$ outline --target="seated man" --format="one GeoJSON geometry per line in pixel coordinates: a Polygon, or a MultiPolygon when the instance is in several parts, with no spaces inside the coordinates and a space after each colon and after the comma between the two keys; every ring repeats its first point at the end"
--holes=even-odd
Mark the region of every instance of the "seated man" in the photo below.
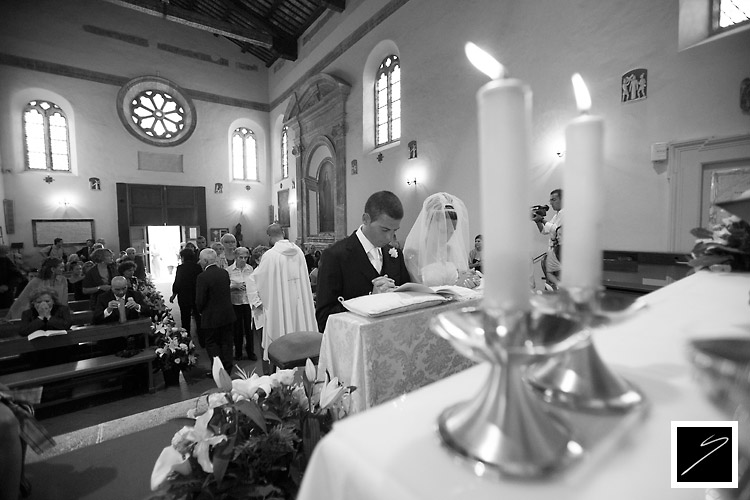
{"type": "Polygon", "coordinates": [[[111,289],[101,294],[98,298],[94,308],[93,323],[98,324],[114,322],[122,322],[150,316],[151,312],[145,304],[141,293],[128,288],[128,280],[122,276],[115,276],[111,282],[111,289]]]}

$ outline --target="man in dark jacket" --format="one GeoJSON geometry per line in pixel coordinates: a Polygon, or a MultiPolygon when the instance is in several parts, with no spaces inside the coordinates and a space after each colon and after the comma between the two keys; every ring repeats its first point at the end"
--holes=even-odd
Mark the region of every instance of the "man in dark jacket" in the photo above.
{"type": "Polygon", "coordinates": [[[201,327],[204,331],[205,340],[207,353],[211,359],[218,356],[227,372],[231,374],[233,363],[233,350],[234,346],[233,333],[233,325],[235,321],[234,309],[231,301],[230,284],[230,279],[227,271],[217,266],[217,253],[211,249],[205,249],[200,252],[199,263],[203,269],[196,279],[196,306],[201,317],[201,327]]]}
{"type": "Polygon", "coordinates": [[[348,237],[336,243],[324,251],[319,262],[317,283],[316,316],[319,331],[323,333],[329,314],[346,311],[344,306],[339,303],[338,298],[348,299],[373,293],[381,293],[389,291],[402,284],[410,281],[410,276],[404,262],[402,252],[389,246],[399,228],[404,214],[401,202],[393,192],[381,191],[370,196],[365,205],[362,226],[348,237]]]}
{"type": "Polygon", "coordinates": [[[128,280],[121,276],[115,276],[111,282],[111,289],[99,295],[94,309],[93,318],[93,324],[125,322],[129,320],[134,320],[143,317],[148,317],[151,313],[150,309],[146,306],[141,293],[128,288],[128,280]]]}

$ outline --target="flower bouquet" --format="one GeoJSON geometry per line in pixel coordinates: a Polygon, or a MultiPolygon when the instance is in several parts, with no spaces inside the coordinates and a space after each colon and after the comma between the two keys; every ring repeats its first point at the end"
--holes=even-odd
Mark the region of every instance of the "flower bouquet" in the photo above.
{"type": "Polygon", "coordinates": [[[152,312],[152,320],[157,323],[161,321],[166,317],[171,317],[171,309],[167,306],[163,296],[156,287],[151,278],[149,276],[144,280],[137,280],[136,290],[142,294],[146,305],[152,312]]]}
{"type": "Polygon", "coordinates": [[[690,233],[698,238],[691,253],[692,259],[687,263],[696,270],[717,268],[713,266],[726,266],[735,271],[750,271],[750,224],[736,216],[730,216],[725,218],[711,229],[695,228],[690,233]]]}
{"type": "Polygon", "coordinates": [[[317,440],[330,429],[332,423],[348,414],[353,387],[343,387],[336,378],[327,382],[316,381],[316,368],[309,359],[301,382],[295,382],[295,370],[281,370],[269,376],[248,375],[239,369],[239,378],[231,380],[217,356],[214,360],[212,372],[217,388],[204,394],[208,408],[201,414],[194,408],[187,416],[194,419],[194,425],[184,427],[173,436],[171,445],[165,448],[157,459],[151,477],[152,499],[293,499],[296,495],[307,462],[317,440]],[[313,421],[323,425],[307,425],[313,421]]]}
{"type": "Polygon", "coordinates": [[[168,315],[158,322],[152,322],[152,333],[155,337],[153,341],[158,363],[163,371],[183,371],[196,364],[197,360],[196,348],[187,331],[183,328],[176,327],[174,320],[168,315]]]}

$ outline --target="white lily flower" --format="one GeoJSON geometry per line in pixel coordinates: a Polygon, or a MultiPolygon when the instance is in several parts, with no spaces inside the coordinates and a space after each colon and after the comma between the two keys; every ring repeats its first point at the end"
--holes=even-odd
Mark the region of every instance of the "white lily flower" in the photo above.
{"type": "Polygon", "coordinates": [[[286,370],[280,370],[274,374],[273,374],[279,382],[283,385],[289,386],[293,384],[295,374],[295,370],[291,369],[286,370]]]}
{"type": "Polygon", "coordinates": [[[194,448],[192,454],[196,459],[206,473],[213,473],[213,467],[209,454],[211,447],[227,439],[226,435],[214,435],[212,431],[208,428],[208,424],[213,414],[213,407],[196,419],[196,423],[192,431],[187,434],[186,438],[196,443],[194,448]]]}
{"type": "Polygon", "coordinates": [[[336,403],[343,395],[345,391],[345,387],[339,385],[338,378],[334,377],[328,384],[325,384],[321,391],[320,400],[320,408],[325,409],[336,403]]]}
{"type": "Polygon", "coordinates": [[[254,373],[247,379],[236,379],[232,380],[232,392],[240,394],[249,400],[254,396],[258,389],[262,389],[266,394],[270,394],[272,387],[272,378],[269,376],[259,376],[254,373]]]}
{"type": "Polygon", "coordinates": [[[317,372],[316,368],[314,364],[311,359],[308,358],[306,361],[305,370],[305,375],[309,381],[313,382],[316,380],[317,372]]]}
{"type": "Polygon", "coordinates": [[[171,446],[168,446],[163,449],[155,464],[151,477],[151,490],[154,491],[162,484],[173,471],[175,471],[183,475],[188,475],[191,471],[191,467],[188,461],[188,457],[184,456],[171,446]]]}

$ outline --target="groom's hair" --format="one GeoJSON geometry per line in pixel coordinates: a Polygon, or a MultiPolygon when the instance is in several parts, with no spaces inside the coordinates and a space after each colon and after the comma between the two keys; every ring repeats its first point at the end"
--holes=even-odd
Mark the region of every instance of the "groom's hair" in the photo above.
{"type": "Polygon", "coordinates": [[[403,207],[398,197],[393,193],[389,191],[380,191],[371,195],[368,199],[363,210],[369,215],[371,221],[375,221],[383,214],[384,214],[396,220],[401,220],[404,215],[403,207]]]}

